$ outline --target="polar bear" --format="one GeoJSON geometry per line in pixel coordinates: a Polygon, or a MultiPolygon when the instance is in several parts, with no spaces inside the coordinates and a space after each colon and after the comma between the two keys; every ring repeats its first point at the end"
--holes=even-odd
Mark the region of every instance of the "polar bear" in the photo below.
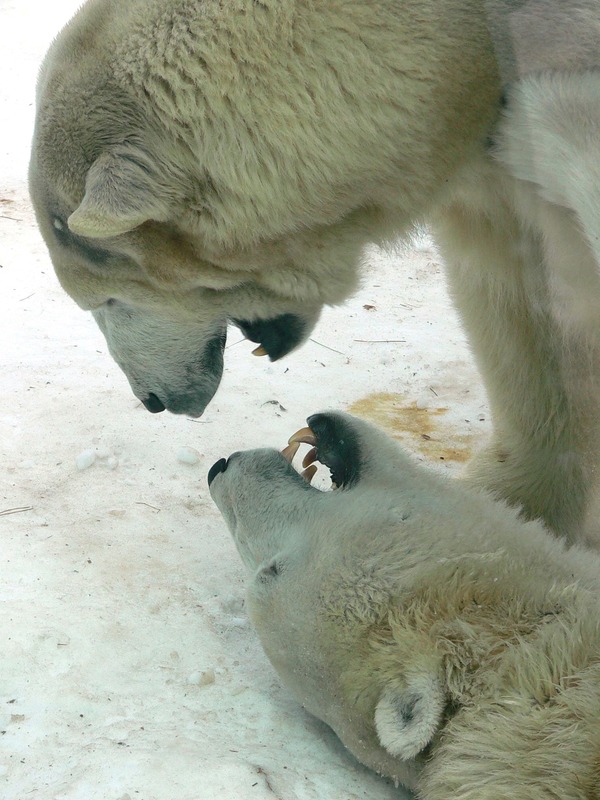
{"type": "Polygon", "coordinates": [[[600,796],[600,556],[575,546],[568,549],[537,522],[525,522],[503,502],[415,463],[397,444],[372,425],[342,413],[326,412],[308,418],[308,427],[291,439],[314,445],[303,464],[317,460],[329,466],[337,490],[321,491],[302,478],[289,463],[293,448],[282,453],[269,449],[238,452],[215,463],[209,474],[210,492],[225,519],[251,577],[247,594],[248,611],[272,665],[303,706],[330,726],[360,762],[414,789],[423,800],[549,800],[597,800],[600,796]]]}
{"type": "Polygon", "coordinates": [[[271,358],[279,358],[306,340],[324,305],[343,302],[357,287],[364,245],[404,236],[416,223],[430,222],[446,263],[450,287],[484,379],[494,417],[493,441],[472,463],[468,477],[571,540],[593,539],[592,489],[600,466],[600,274],[599,265],[600,155],[600,11],[596,0],[355,0],[127,0],[88,0],[51,46],[40,72],[30,171],[31,193],[40,226],[62,285],[83,309],[90,309],[135,392],[149,410],[201,415],[220,382],[227,321],[232,321],[271,358]]]}

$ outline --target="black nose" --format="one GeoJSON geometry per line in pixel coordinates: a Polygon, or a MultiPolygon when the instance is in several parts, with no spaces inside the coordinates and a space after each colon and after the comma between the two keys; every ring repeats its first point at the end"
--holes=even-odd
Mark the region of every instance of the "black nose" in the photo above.
{"type": "Polygon", "coordinates": [[[165,410],[165,406],[162,402],[156,395],[151,393],[146,399],[142,400],[143,404],[149,412],[154,413],[159,413],[165,410]]]}
{"type": "Polygon", "coordinates": [[[208,475],[208,483],[209,487],[216,476],[220,473],[225,472],[228,463],[225,458],[220,458],[210,469],[208,475]]]}

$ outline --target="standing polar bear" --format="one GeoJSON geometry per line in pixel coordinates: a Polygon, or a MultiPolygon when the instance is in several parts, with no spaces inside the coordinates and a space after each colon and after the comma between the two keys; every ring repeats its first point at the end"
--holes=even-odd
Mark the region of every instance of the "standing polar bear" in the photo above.
{"type": "Polygon", "coordinates": [[[576,546],[568,550],[537,522],[523,522],[513,510],[482,492],[416,465],[398,446],[370,424],[340,413],[315,414],[295,439],[315,446],[303,463],[317,459],[329,467],[338,490],[321,492],[299,476],[282,453],[267,449],[239,452],[216,463],[209,473],[210,492],[231,530],[241,556],[252,576],[247,594],[249,614],[272,664],[303,705],[333,728],[347,748],[364,764],[411,787],[422,800],[600,800],[600,557],[576,546]]]}
{"type": "Polygon", "coordinates": [[[597,0],[235,0],[88,0],[51,46],[40,73],[29,183],[39,223],[62,285],[83,309],[90,309],[136,394],[150,410],[200,415],[218,387],[222,371],[226,324],[233,321],[272,358],[283,356],[307,338],[324,304],[341,303],[356,289],[363,246],[404,235],[415,223],[430,222],[446,263],[450,287],[486,385],[495,425],[491,443],[471,464],[470,478],[569,540],[594,540],[592,498],[600,457],[600,69],[600,10],[597,0]]]}

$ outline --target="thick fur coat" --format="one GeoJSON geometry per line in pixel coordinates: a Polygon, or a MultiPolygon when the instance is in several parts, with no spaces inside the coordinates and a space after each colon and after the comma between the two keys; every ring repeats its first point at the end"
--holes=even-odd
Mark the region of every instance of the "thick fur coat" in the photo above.
{"type": "Polygon", "coordinates": [[[362,763],[415,789],[421,800],[549,800],[598,800],[600,796],[600,557],[575,546],[569,551],[537,522],[522,522],[514,510],[482,493],[418,465],[381,431],[349,415],[322,413],[309,418],[314,456],[329,466],[339,488],[332,492],[320,492],[300,477],[282,454],[274,450],[248,450],[217,462],[209,474],[210,490],[229,527],[249,572],[248,609],[266,652],[284,682],[307,709],[330,725],[348,748],[362,763]]]}
{"type": "Polygon", "coordinates": [[[40,225],[62,285],[83,308],[91,310],[134,391],[150,410],[200,415],[220,383],[227,321],[233,321],[273,359],[290,351],[307,338],[324,304],[342,303],[356,288],[364,245],[405,235],[415,223],[430,222],[446,262],[450,286],[486,384],[494,416],[493,441],[471,466],[469,477],[571,540],[598,542],[593,498],[600,453],[600,276],[598,252],[600,79],[598,65],[600,14],[596,0],[282,0],[88,0],[51,47],[40,74],[31,168],[31,191],[40,225]]]}

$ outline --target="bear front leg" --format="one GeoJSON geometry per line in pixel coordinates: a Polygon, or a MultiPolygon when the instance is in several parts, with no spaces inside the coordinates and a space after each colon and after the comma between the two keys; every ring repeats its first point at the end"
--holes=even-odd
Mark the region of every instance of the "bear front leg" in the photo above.
{"type": "Polygon", "coordinates": [[[464,478],[516,506],[522,507],[525,518],[541,518],[551,530],[571,543],[584,540],[598,544],[600,540],[595,530],[585,530],[585,519],[599,466],[600,436],[600,345],[597,335],[568,324],[557,313],[551,286],[552,264],[543,230],[534,231],[529,221],[520,218],[510,178],[497,167],[445,209],[437,221],[437,236],[446,262],[450,289],[470,340],[470,344],[486,386],[493,419],[492,441],[469,463],[464,478]]]}

